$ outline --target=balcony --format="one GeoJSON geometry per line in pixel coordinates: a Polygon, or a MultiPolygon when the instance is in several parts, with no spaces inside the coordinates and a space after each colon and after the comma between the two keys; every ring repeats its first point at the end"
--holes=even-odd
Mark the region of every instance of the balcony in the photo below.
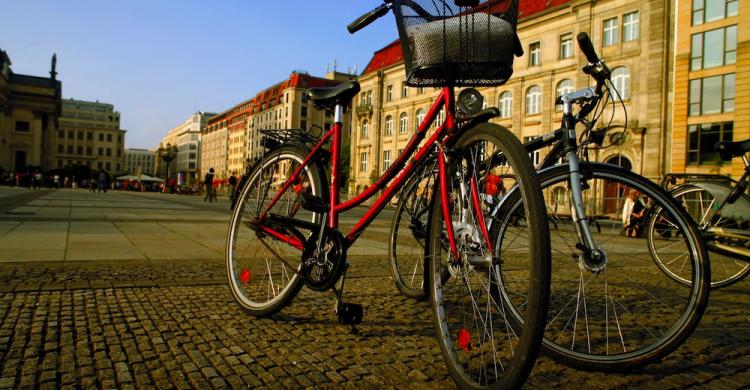
{"type": "Polygon", "coordinates": [[[361,116],[367,115],[371,115],[373,111],[373,109],[372,104],[368,103],[361,103],[357,106],[356,110],[357,114],[361,116]]]}

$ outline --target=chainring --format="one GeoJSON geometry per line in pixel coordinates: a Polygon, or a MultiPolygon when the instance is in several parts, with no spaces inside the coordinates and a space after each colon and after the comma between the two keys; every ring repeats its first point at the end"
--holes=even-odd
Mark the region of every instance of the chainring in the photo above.
{"type": "Polygon", "coordinates": [[[326,291],[335,285],[340,278],[345,268],[346,258],[346,254],[344,242],[344,238],[338,230],[325,229],[320,251],[318,251],[318,232],[313,233],[307,240],[302,255],[302,262],[300,271],[304,282],[306,286],[315,291],[326,291]]]}

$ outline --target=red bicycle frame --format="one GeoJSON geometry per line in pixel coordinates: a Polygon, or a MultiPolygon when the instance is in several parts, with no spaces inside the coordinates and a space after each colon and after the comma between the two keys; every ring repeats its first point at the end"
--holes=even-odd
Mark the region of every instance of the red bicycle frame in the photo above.
{"type": "MultiPolygon", "coordinates": [[[[448,200],[448,181],[443,146],[456,135],[454,97],[453,87],[443,87],[441,92],[405,148],[396,160],[374,184],[355,197],[343,203],[339,199],[339,190],[340,154],[342,134],[342,122],[336,121],[329,131],[325,133],[300,166],[297,167],[259,218],[261,222],[266,216],[282,195],[291,185],[297,181],[301,173],[328,140],[332,139],[332,166],[330,184],[330,194],[327,227],[336,229],[339,225],[339,213],[360,205],[385,187],[385,190],[346,236],[347,245],[351,246],[388,203],[392,197],[411,175],[416,167],[428,154],[431,148],[437,147],[438,151],[437,155],[439,171],[439,187],[448,240],[454,258],[458,257],[448,200]],[[445,108],[446,114],[445,120],[427,140],[422,147],[417,150],[418,145],[427,135],[428,130],[436,119],[440,111],[445,108]],[[416,151],[412,160],[407,163],[408,158],[416,151]],[[405,164],[404,169],[398,169],[405,164]]],[[[276,231],[266,226],[261,226],[262,230],[268,234],[301,250],[305,244],[296,237],[276,231]]],[[[476,182],[471,185],[476,188],[476,182]]]]}

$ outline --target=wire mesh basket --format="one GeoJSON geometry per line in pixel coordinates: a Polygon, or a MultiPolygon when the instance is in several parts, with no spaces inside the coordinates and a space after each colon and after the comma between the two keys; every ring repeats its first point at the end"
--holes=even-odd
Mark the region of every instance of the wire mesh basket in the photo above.
{"type": "Polygon", "coordinates": [[[518,0],[459,1],[455,0],[393,0],[393,7],[402,47],[407,75],[407,84],[411,86],[442,86],[446,85],[461,86],[495,86],[505,84],[512,74],[514,55],[523,53],[516,33],[518,0]],[[470,7],[455,4],[474,3],[470,7]]]}

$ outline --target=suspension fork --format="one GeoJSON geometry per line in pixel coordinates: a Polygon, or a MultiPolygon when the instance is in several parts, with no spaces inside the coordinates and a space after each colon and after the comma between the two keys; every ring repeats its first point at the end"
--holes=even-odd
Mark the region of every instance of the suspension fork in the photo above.
{"type": "Polygon", "coordinates": [[[585,252],[584,260],[588,266],[593,259],[594,264],[600,262],[599,256],[600,252],[596,245],[588,223],[588,219],[586,215],[582,191],[582,177],[580,171],[580,163],[577,153],[578,148],[577,143],[575,127],[576,122],[575,118],[572,114],[572,103],[568,102],[564,102],[563,126],[565,147],[564,151],[569,167],[569,187],[572,194],[572,202],[571,213],[579,240],[584,248],[578,248],[585,252]]]}

